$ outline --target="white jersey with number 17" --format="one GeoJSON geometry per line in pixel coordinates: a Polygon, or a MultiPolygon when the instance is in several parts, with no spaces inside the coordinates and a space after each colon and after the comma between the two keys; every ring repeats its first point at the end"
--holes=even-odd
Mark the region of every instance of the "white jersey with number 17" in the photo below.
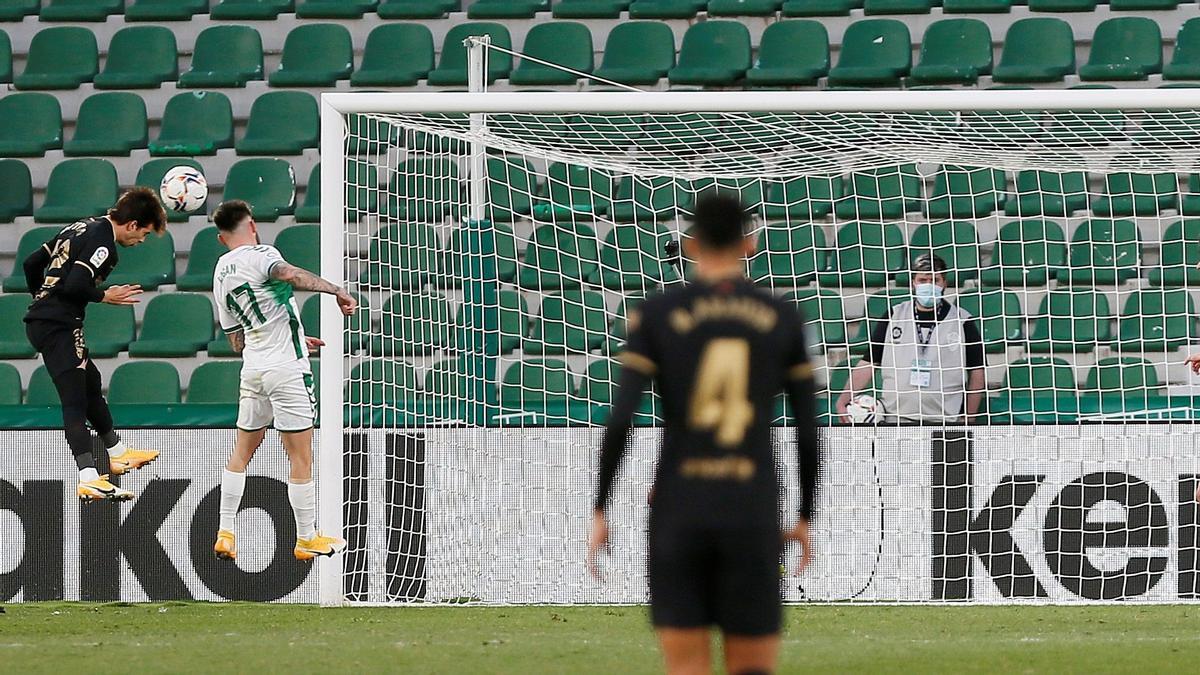
{"type": "Polygon", "coordinates": [[[306,373],[310,372],[305,339],[291,285],[271,277],[271,268],[285,262],[277,249],[267,245],[246,246],[233,249],[219,258],[214,271],[214,295],[222,328],[227,334],[242,329],[245,335],[245,347],[243,353],[243,371],[260,371],[297,367],[306,373]]]}

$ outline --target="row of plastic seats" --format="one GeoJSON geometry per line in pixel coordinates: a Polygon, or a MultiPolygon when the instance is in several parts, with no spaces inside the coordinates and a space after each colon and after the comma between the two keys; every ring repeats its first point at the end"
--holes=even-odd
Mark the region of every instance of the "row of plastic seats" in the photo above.
{"type": "Polygon", "coordinates": [[[439,18],[450,12],[461,10],[461,0],[219,0],[210,7],[210,0],[131,0],[127,6],[124,0],[5,0],[0,6],[0,21],[21,21],[27,16],[37,16],[43,21],[85,22],[106,20],[108,16],[123,15],[126,21],[185,21],[204,14],[215,20],[274,20],[281,14],[294,12],[299,18],[329,18],[348,19],[361,18],[365,13],[373,12],[386,19],[439,18]]]}
{"type": "MultiPolygon", "coordinates": [[[[169,361],[136,361],[123,364],[115,369],[108,383],[107,401],[111,404],[175,404],[183,402],[191,404],[237,404],[241,361],[237,360],[204,362],[193,370],[188,383],[186,400],[182,395],[181,378],[175,365],[169,361]]],[[[44,366],[39,366],[30,376],[24,398],[19,373],[12,364],[0,362],[0,405],[59,406],[60,401],[57,391],[44,366]]],[[[319,377],[319,361],[313,360],[314,377],[319,377]]]]}

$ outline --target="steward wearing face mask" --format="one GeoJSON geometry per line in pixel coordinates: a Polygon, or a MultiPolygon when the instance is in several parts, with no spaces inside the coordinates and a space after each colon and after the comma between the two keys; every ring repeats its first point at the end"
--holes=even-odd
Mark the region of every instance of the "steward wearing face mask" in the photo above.
{"type": "Polygon", "coordinates": [[[913,299],[894,305],[887,321],[878,321],[872,332],[869,352],[852,371],[847,390],[841,393],[837,402],[837,411],[847,423],[847,406],[854,395],[867,387],[877,366],[882,370],[883,387],[880,395],[885,411],[884,421],[891,423],[960,423],[973,423],[985,393],[984,352],[978,324],[969,313],[942,298],[946,284],[944,261],[936,255],[925,254],[918,257],[912,267],[913,299]]]}

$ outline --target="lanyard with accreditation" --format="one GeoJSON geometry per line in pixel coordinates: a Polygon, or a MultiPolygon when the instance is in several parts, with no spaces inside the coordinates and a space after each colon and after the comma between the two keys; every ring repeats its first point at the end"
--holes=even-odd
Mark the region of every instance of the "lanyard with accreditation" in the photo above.
{"type": "Polygon", "coordinates": [[[914,325],[916,329],[918,344],[918,357],[912,361],[910,372],[910,386],[921,389],[928,388],[931,384],[932,363],[925,356],[937,324],[937,309],[934,310],[934,326],[924,331],[919,324],[918,312],[914,304],[913,311],[914,325]]]}

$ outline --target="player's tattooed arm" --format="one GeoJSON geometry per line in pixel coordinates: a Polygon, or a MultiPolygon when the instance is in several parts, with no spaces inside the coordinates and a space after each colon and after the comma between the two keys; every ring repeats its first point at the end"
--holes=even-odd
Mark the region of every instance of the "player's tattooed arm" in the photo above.
{"type": "Polygon", "coordinates": [[[284,262],[279,262],[272,266],[270,270],[271,277],[289,284],[296,289],[334,295],[343,314],[348,316],[354,313],[358,302],[347,291],[308,271],[284,262]]]}
{"type": "Polygon", "coordinates": [[[245,345],[245,337],[244,330],[239,329],[233,332],[227,333],[227,337],[234,351],[239,354],[243,352],[245,345]]]}

